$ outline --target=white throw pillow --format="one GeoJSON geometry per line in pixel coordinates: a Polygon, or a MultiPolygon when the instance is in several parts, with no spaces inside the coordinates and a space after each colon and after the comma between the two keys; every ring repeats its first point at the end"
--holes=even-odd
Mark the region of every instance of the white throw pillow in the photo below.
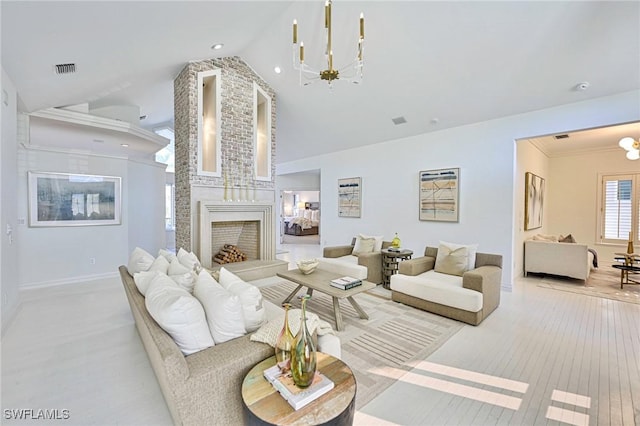
{"type": "Polygon", "coordinates": [[[154,257],[143,249],[136,247],[130,255],[127,268],[129,273],[132,277],[135,273],[149,270],[155,259],[154,257]]]}
{"type": "Polygon", "coordinates": [[[374,247],[372,251],[375,252],[381,251],[383,242],[383,236],[370,236],[362,234],[360,234],[361,237],[366,238],[374,238],[375,242],[374,247]]]}
{"type": "Polygon", "coordinates": [[[362,235],[358,235],[352,252],[353,255],[357,255],[366,253],[370,253],[374,251],[375,243],[375,237],[365,237],[362,235]]]}
{"type": "MultiPolygon", "coordinates": [[[[277,316],[270,320],[251,335],[250,340],[269,344],[270,346],[275,347],[277,338],[284,325],[284,311],[277,316]]],[[[301,309],[290,309],[288,315],[288,321],[290,329],[293,335],[296,336],[300,328],[301,309]]],[[[315,313],[309,312],[307,309],[306,316],[307,330],[313,334],[320,322],[319,318],[315,313]]]]}
{"type": "Polygon", "coordinates": [[[154,260],[154,261],[151,266],[150,265],[149,271],[158,271],[164,274],[167,274],[170,264],[168,260],[164,257],[160,255],[154,260]]]}
{"type": "Polygon", "coordinates": [[[152,270],[148,271],[139,272],[135,273],[133,277],[137,288],[140,293],[145,296],[152,281],[159,275],[166,275],[156,270],[152,270]]]}
{"type": "Polygon", "coordinates": [[[193,271],[180,263],[176,257],[170,264],[167,273],[171,279],[172,279],[180,286],[191,293],[193,289],[197,277],[193,271]]]}
{"type": "Polygon", "coordinates": [[[165,249],[160,249],[158,253],[159,256],[162,256],[166,258],[169,263],[175,258],[176,258],[176,254],[172,252],[165,249]]]}
{"type": "Polygon", "coordinates": [[[204,310],[199,301],[185,290],[179,287],[165,275],[159,274],[152,282],[147,291],[145,302],[146,308],[152,317],[173,339],[184,355],[188,355],[210,347],[215,344],[209,331],[204,310]]]}
{"type": "Polygon", "coordinates": [[[467,271],[475,268],[475,261],[478,244],[467,245],[463,245],[440,241],[434,269],[437,272],[453,275],[463,276],[461,275],[467,271]]]}
{"type": "Polygon", "coordinates": [[[243,308],[243,313],[245,329],[247,333],[255,331],[265,323],[266,319],[266,312],[263,303],[262,292],[255,286],[247,283],[223,267],[219,273],[219,283],[227,290],[239,297],[243,308]]]}
{"type": "Polygon", "coordinates": [[[217,282],[213,278],[207,271],[203,270],[199,275],[194,288],[194,295],[201,303],[204,308],[211,335],[216,344],[218,344],[245,335],[245,330],[242,305],[238,296],[226,290],[217,282]]]}
{"type": "Polygon", "coordinates": [[[177,258],[179,262],[190,270],[199,272],[200,266],[200,262],[196,255],[192,252],[188,252],[182,248],[180,248],[177,254],[177,258]]]}

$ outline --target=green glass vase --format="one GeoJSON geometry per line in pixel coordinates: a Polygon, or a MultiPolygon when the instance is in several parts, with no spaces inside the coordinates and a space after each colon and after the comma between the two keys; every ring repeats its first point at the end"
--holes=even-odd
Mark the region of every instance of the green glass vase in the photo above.
{"type": "Polygon", "coordinates": [[[293,348],[291,352],[291,372],[294,383],[301,388],[305,388],[311,385],[315,376],[316,368],[316,349],[311,335],[308,330],[306,322],[306,303],[310,296],[306,295],[302,298],[301,313],[301,320],[300,329],[294,340],[293,348]]]}
{"type": "Polygon", "coordinates": [[[397,233],[395,233],[395,235],[391,243],[391,246],[394,248],[399,248],[401,244],[401,240],[399,238],[397,233]]]}
{"type": "Polygon", "coordinates": [[[294,336],[293,336],[289,326],[288,315],[291,304],[287,303],[283,303],[282,305],[285,311],[284,321],[284,325],[277,338],[275,346],[275,351],[276,361],[282,371],[288,371],[290,367],[291,352],[294,342],[294,336]]]}

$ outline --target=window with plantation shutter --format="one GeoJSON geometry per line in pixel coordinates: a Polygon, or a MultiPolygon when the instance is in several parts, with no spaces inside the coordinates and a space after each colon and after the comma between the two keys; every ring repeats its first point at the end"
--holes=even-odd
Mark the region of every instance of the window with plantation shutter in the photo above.
{"type": "Polygon", "coordinates": [[[630,232],[635,242],[640,241],[640,174],[632,174],[628,175],[610,175],[602,176],[601,191],[600,226],[600,242],[621,243],[629,240],[630,232]]]}

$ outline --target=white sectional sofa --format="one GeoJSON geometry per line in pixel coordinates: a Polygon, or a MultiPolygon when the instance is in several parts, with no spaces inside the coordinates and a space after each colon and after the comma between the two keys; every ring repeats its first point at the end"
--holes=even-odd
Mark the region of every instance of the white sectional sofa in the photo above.
{"type": "Polygon", "coordinates": [[[588,249],[587,244],[569,243],[534,240],[526,240],[524,250],[524,273],[526,277],[528,273],[542,273],[569,277],[581,280],[588,280],[593,263],[593,255],[588,249]]]}

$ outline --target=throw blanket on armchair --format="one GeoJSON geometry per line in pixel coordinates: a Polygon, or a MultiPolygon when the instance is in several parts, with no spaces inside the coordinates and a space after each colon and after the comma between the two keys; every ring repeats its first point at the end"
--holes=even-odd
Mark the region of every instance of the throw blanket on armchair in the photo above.
{"type": "Polygon", "coordinates": [[[593,255],[593,266],[594,268],[598,268],[598,260],[597,253],[594,249],[588,248],[588,251],[592,253],[593,255]]]}

